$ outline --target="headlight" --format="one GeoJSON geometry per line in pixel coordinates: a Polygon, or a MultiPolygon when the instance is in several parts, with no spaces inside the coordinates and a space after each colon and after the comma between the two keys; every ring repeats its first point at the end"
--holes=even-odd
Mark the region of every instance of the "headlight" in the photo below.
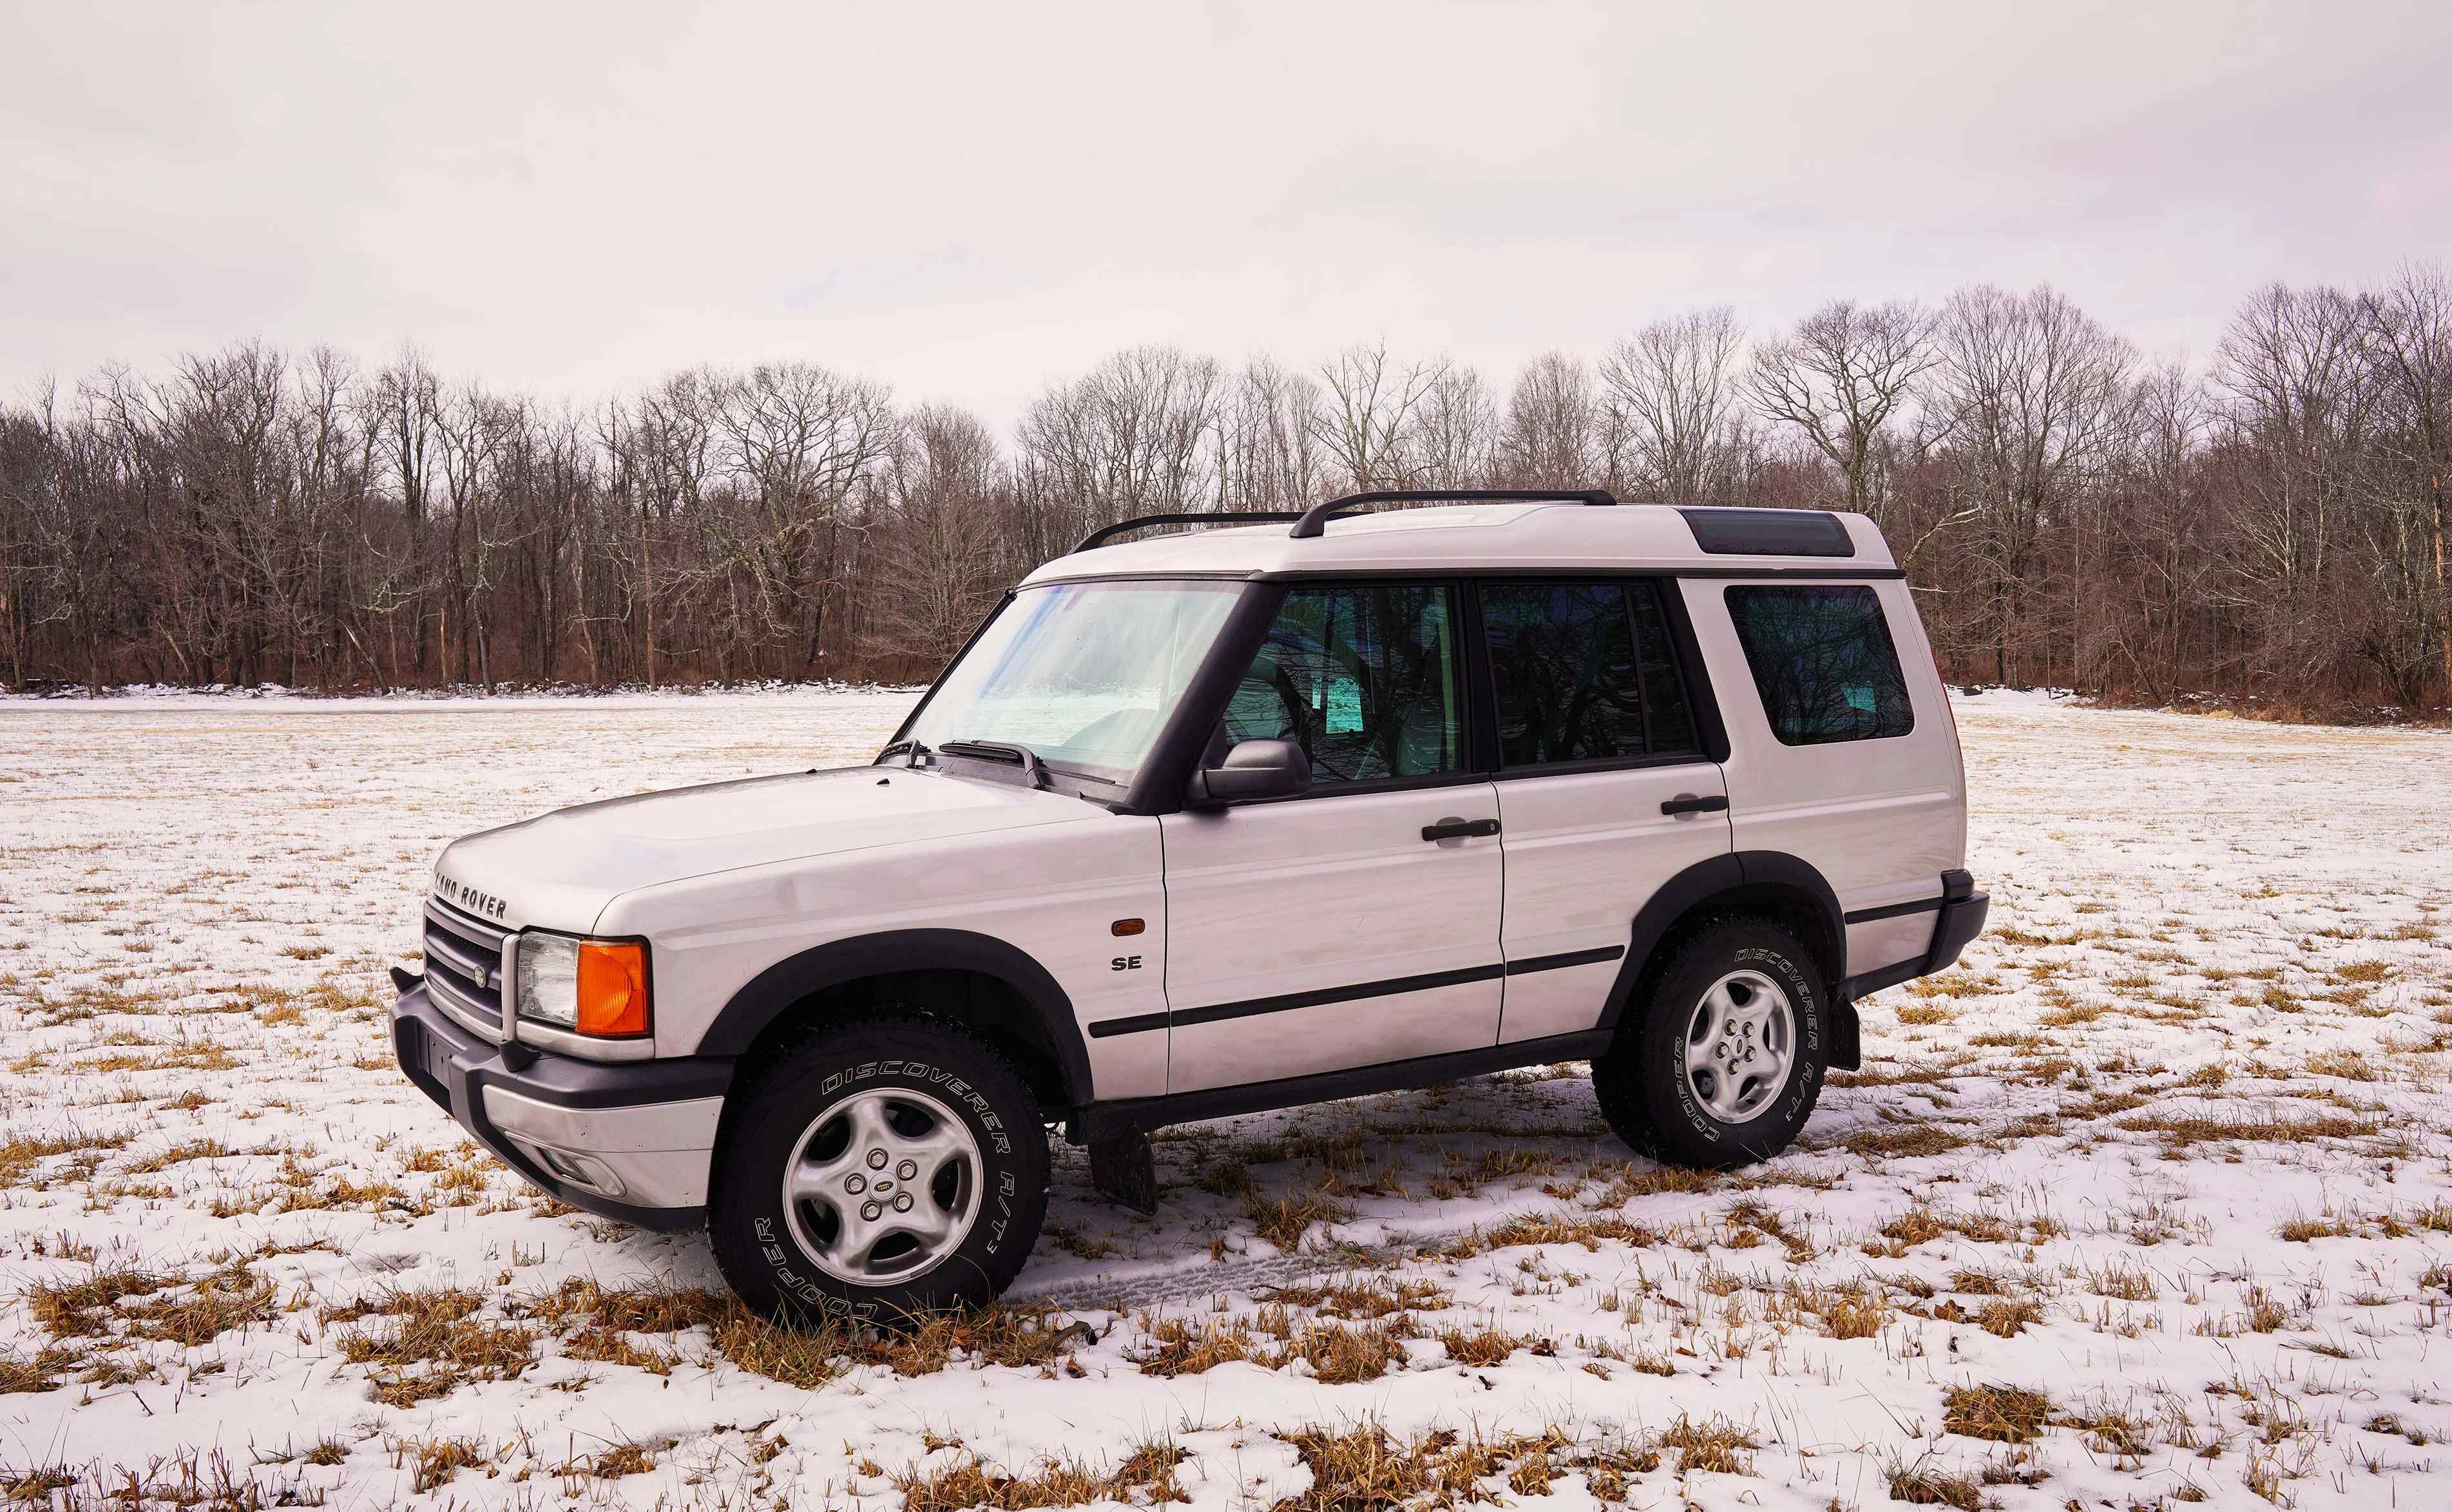
{"type": "Polygon", "coordinates": [[[611,1038],[640,1038],[651,1032],[645,946],[638,942],[583,940],[532,931],[521,934],[517,953],[517,1011],[522,1018],[582,1034],[611,1038]]]}
{"type": "Polygon", "coordinates": [[[566,937],[531,932],[521,934],[517,953],[518,1011],[521,1017],[569,1030],[576,1030],[579,941],[566,937]]]}

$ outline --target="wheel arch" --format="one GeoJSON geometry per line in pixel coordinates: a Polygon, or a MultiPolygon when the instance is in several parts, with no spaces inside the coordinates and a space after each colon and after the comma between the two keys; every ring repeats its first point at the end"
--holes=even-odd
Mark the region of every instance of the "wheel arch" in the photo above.
{"type": "Polygon", "coordinates": [[[1846,973],[1846,937],[1842,913],[1834,889],[1814,866],[1792,854],[1747,850],[1711,856],[1671,876],[1634,915],[1627,955],[1605,1005],[1598,1028],[1614,1031],[1678,937],[1699,920],[1718,913],[1744,912],[1766,914],[1794,930],[1822,968],[1832,1016],[1844,1016],[1839,995],[1846,973]]]}
{"type": "Polygon", "coordinates": [[[1089,1103],[1094,1089],[1088,1054],[1069,994],[1035,958],[1005,940],[965,930],[914,929],[857,936],[812,947],[772,964],[733,994],[703,1034],[697,1055],[745,1057],[763,1042],[814,1017],[853,1013],[875,1003],[857,992],[863,984],[902,983],[928,993],[932,1008],[953,1020],[1015,1040],[1043,1060],[1052,1083],[1033,1090],[1068,1109],[1089,1103]]]}

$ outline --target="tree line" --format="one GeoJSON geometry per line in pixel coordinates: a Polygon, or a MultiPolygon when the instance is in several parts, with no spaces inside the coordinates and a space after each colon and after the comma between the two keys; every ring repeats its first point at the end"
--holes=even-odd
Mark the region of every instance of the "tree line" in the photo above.
{"type": "Polygon", "coordinates": [[[691,370],[587,408],[445,380],[414,351],[376,367],[326,348],[290,355],[254,343],[184,358],[153,376],[115,366],[0,409],[0,679],[12,687],[277,683],[331,690],[928,677],[1010,583],[1095,527],[1140,513],[1294,508],[1349,490],[1390,487],[1603,486],[1631,501],[1860,510],[1878,520],[1913,580],[1946,673],[1954,680],[2054,685],[2145,701],[2205,695],[2316,713],[2440,710],[2451,701],[2452,282],[2429,265],[2365,290],[2269,285],[2245,298],[2205,364],[2151,359],[2053,289],[1966,288],[1937,304],[1833,302],[1783,330],[1752,332],[1726,306],[1657,321],[1592,354],[1547,353],[1502,383],[1460,362],[1356,344],[1308,367],[1136,347],[1046,388],[1005,438],[959,406],[901,403],[882,384],[803,362],[691,370]]]}

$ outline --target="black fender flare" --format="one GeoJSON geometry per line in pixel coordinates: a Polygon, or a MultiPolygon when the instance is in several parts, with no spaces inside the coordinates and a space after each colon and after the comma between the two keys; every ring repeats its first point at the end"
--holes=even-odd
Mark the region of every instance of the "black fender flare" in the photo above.
{"type": "Polygon", "coordinates": [[[1094,1088],[1087,1051],[1070,996],[1038,960],[1006,941],[973,932],[939,929],[912,929],[850,937],[810,948],[772,964],[734,993],[707,1029],[695,1054],[741,1056],[779,1016],[815,993],[865,977],[910,971],[968,971],[995,978],[1013,990],[1038,1022],[1055,1054],[1067,1101],[1078,1107],[1091,1101],[1094,1088]]]}
{"type": "Polygon", "coordinates": [[[1846,938],[1844,917],[1834,891],[1816,867],[1790,854],[1767,851],[1744,851],[1710,856],[1676,874],[1661,886],[1633,917],[1629,947],[1597,1027],[1614,1031],[1663,939],[1686,914],[1724,894],[1736,893],[1731,906],[1743,906],[1749,890],[1771,890],[1809,897],[1824,925],[1824,938],[1805,942],[1828,953],[1830,998],[1835,1010],[1845,970],[1846,938]]]}

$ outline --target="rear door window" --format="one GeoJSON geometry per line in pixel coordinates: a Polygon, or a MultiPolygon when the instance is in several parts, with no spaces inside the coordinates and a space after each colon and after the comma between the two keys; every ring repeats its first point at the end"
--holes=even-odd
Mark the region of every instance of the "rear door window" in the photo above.
{"type": "Polygon", "coordinates": [[[1324,584],[1292,589],[1262,647],[1230,700],[1224,720],[1229,739],[1285,738],[1300,743],[1311,762],[1315,785],[1426,777],[1461,771],[1463,723],[1454,633],[1453,591],[1445,584],[1324,584]]]}
{"type": "Polygon", "coordinates": [[[1532,579],[1487,582],[1480,587],[1480,609],[1493,672],[1501,766],[1505,769],[1694,754],[1699,749],[1690,710],[1652,581],[1621,579],[1588,581],[1532,579]]]}
{"type": "Polygon", "coordinates": [[[1806,745],[1906,736],[1913,729],[1913,711],[1885,615],[1874,590],[1863,585],[1797,585],[1793,586],[1730,586],[1726,592],[1729,610],[1772,731],[1784,745],[1806,745]]]}

